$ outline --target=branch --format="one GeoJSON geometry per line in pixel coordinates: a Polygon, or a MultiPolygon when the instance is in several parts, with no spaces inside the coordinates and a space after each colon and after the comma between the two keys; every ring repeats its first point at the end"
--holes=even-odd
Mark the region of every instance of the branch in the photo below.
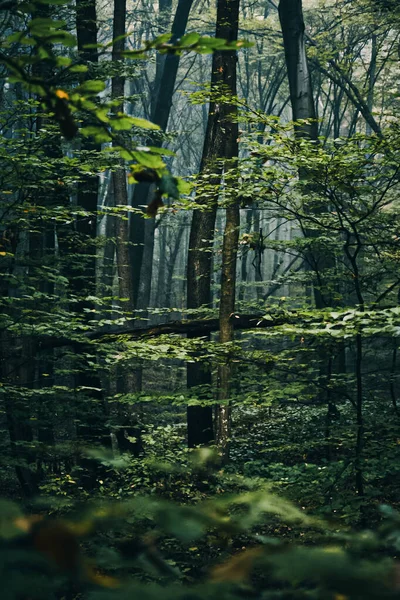
{"type": "MultiPolygon", "coordinates": [[[[328,61],[332,69],[336,72],[336,76],[323,67],[318,60],[311,61],[318,70],[333,82],[340,87],[349,99],[362,115],[371,128],[379,137],[383,137],[381,129],[379,125],[374,118],[371,111],[365,102],[360,92],[357,87],[348,76],[347,74],[342,71],[337,63],[332,59],[328,61]]],[[[306,33],[305,36],[310,45],[318,48],[318,45],[312,37],[306,33]]],[[[277,4],[272,0],[268,0],[270,5],[276,10],[279,10],[277,4]]]]}
{"type": "Polygon", "coordinates": [[[324,68],[318,60],[311,60],[311,62],[319,71],[342,89],[345,94],[362,115],[371,128],[379,137],[383,137],[382,132],[380,127],[374,118],[369,108],[363,99],[356,85],[351,80],[339,67],[333,60],[328,61],[332,69],[334,69],[337,75],[336,75],[324,68]]]}
{"type": "MultiPolygon", "coordinates": [[[[199,319],[179,321],[175,321],[154,326],[142,327],[128,327],[106,328],[83,334],[82,338],[76,340],[65,338],[48,337],[41,340],[39,344],[39,349],[51,349],[66,346],[81,346],[97,340],[104,342],[109,341],[120,336],[127,336],[132,339],[136,339],[146,337],[156,337],[169,334],[184,335],[188,334],[199,337],[204,336],[219,330],[219,319],[199,319]]],[[[266,318],[261,315],[244,315],[232,314],[231,319],[235,330],[245,329],[246,330],[264,328],[270,328],[284,324],[298,322],[302,319],[297,313],[293,312],[266,318]]]]}
{"type": "MultiPolygon", "coordinates": [[[[202,337],[219,330],[220,324],[218,317],[210,319],[199,319],[176,321],[153,326],[139,327],[134,326],[109,328],[105,327],[96,331],[84,332],[81,336],[74,339],[54,336],[38,336],[37,351],[70,346],[77,348],[88,347],[91,342],[97,341],[101,343],[116,341],[120,338],[125,337],[132,339],[151,338],[163,335],[189,335],[193,337],[202,337]]],[[[230,317],[234,330],[254,330],[277,327],[283,325],[302,325],[309,329],[313,329],[317,324],[322,325],[332,322],[331,309],[323,310],[314,310],[311,321],[310,316],[310,311],[295,310],[291,311],[280,309],[278,307],[267,313],[261,314],[248,314],[240,315],[234,312],[230,317]]],[[[371,318],[377,312],[391,310],[395,307],[388,306],[380,309],[374,303],[375,311],[370,311],[371,318]]],[[[350,311],[354,311],[354,307],[344,308],[340,311],[344,317],[350,311]]],[[[339,320],[336,325],[342,325],[339,320]]]]}

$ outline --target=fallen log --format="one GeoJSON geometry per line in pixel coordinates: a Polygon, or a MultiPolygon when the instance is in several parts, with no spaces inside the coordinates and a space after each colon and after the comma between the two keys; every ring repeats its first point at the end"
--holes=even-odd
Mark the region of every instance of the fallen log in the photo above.
{"type": "MultiPolygon", "coordinates": [[[[105,328],[83,333],[79,338],[72,339],[54,336],[42,338],[39,344],[39,349],[47,349],[65,346],[81,346],[93,341],[106,341],[123,336],[127,336],[133,339],[148,337],[157,337],[163,335],[192,335],[198,337],[206,336],[211,333],[219,330],[219,318],[199,319],[185,320],[143,327],[125,327],[105,328]]],[[[273,327],[285,324],[298,322],[301,318],[295,312],[291,314],[273,315],[248,314],[242,315],[235,313],[231,317],[235,330],[248,330],[273,327]]]]}

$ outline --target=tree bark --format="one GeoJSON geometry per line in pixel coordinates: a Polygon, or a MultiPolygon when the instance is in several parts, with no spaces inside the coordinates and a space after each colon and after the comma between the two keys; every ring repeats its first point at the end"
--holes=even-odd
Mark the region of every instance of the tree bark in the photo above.
{"type": "Polygon", "coordinates": [[[364,496],[364,480],[362,460],[363,459],[364,437],[363,401],[362,355],[362,334],[360,333],[356,335],[356,359],[355,366],[356,388],[356,417],[357,429],[354,467],[355,469],[355,485],[357,494],[361,497],[364,496]]]}
{"type": "MultiPolygon", "coordinates": [[[[77,217],[76,224],[77,240],[80,250],[79,260],[73,267],[73,277],[70,283],[73,292],[79,299],[74,308],[79,315],[91,318],[86,310],[95,308],[93,302],[85,299],[96,294],[96,249],[99,182],[97,175],[87,175],[77,183],[77,204],[86,211],[87,215],[77,217]]],[[[85,354],[92,354],[92,348],[73,345],[80,361],[75,379],[77,432],[77,438],[84,447],[99,444],[109,447],[111,445],[110,432],[106,424],[107,414],[100,378],[96,369],[90,363],[85,354]]],[[[76,0],[76,23],[78,52],[81,62],[88,66],[88,71],[79,77],[80,82],[91,79],[93,75],[93,67],[98,63],[97,40],[97,17],[95,0],[76,0]],[[89,43],[92,47],[86,48],[89,43]]],[[[81,484],[89,491],[96,485],[96,480],[104,474],[104,468],[96,462],[81,455],[79,464],[82,470],[81,484]]],[[[81,143],[81,152],[86,153],[101,152],[101,145],[84,139],[81,143]]],[[[77,252],[73,248],[74,238],[65,242],[69,245],[68,252],[77,252]]]]}
{"type": "MultiPolygon", "coordinates": [[[[305,27],[302,9],[302,0],[280,0],[279,7],[279,15],[283,36],[293,118],[295,125],[295,134],[298,139],[305,139],[318,144],[318,127],[312,91],[312,87],[305,47],[305,27]],[[307,121],[299,124],[299,120],[307,121]]],[[[328,268],[333,268],[334,264],[331,257],[327,257],[323,253],[310,250],[306,258],[310,270],[314,271],[314,282],[313,289],[316,308],[322,308],[333,305],[332,295],[323,279],[323,271],[328,268]]],[[[299,170],[299,178],[305,180],[309,178],[309,169],[305,167],[299,170]]],[[[316,237],[315,233],[304,228],[305,237],[311,238],[316,237]]],[[[313,184],[308,184],[311,192],[313,184]]]]}
{"type": "MultiPolygon", "coordinates": [[[[135,306],[134,297],[133,272],[131,266],[129,227],[129,214],[122,212],[118,217],[115,224],[116,234],[116,253],[119,294],[120,302],[127,320],[133,320],[135,306]]],[[[138,426],[138,416],[137,411],[125,411],[123,406],[117,404],[117,417],[118,423],[116,433],[121,453],[127,450],[124,431],[129,429],[132,436],[137,438],[137,442],[128,447],[137,455],[141,450],[140,433],[138,426]]],[[[120,61],[125,47],[126,19],[126,0],[114,0],[113,39],[112,59],[115,65],[120,61]]],[[[142,383],[142,374],[140,366],[130,364],[127,368],[117,369],[117,392],[122,394],[140,392],[142,383]]],[[[122,208],[128,205],[127,179],[124,161],[121,159],[119,166],[113,173],[114,204],[122,208]]],[[[125,84],[125,76],[120,73],[112,78],[111,95],[112,99],[117,100],[116,112],[123,112],[124,106],[125,84]]],[[[120,145],[117,140],[115,145],[120,145]]]]}
{"type": "MultiPolygon", "coordinates": [[[[222,259],[221,293],[220,300],[219,320],[220,332],[219,339],[220,343],[231,343],[234,339],[234,325],[231,317],[234,313],[235,301],[236,270],[240,223],[239,204],[235,198],[230,206],[226,210],[226,223],[223,242],[222,259]]],[[[217,406],[216,442],[220,447],[225,461],[228,457],[229,441],[231,422],[229,401],[231,393],[231,384],[233,373],[233,367],[229,360],[225,364],[221,365],[218,372],[218,401],[224,403],[217,406]]]]}
{"type": "MultiPolygon", "coordinates": [[[[132,318],[134,308],[132,271],[130,267],[128,213],[121,212],[117,219],[116,228],[116,247],[117,267],[119,283],[119,292],[120,298],[124,300],[122,305],[127,316],[132,318]]],[[[121,60],[121,55],[125,48],[125,37],[126,5],[126,0],[114,0],[113,40],[112,59],[115,65],[121,60]]],[[[124,162],[121,160],[119,167],[113,173],[114,204],[122,208],[128,205],[127,180],[124,162]]],[[[123,112],[124,102],[125,76],[123,74],[113,75],[112,81],[111,92],[112,99],[119,101],[114,112],[123,112]]]]}
{"type": "MultiPolygon", "coordinates": [[[[75,287],[79,286],[80,291],[88,295],[94,295],[96,284],[96,249],[95,242],[97,234],[97,216],[99,183],[97,175],[87,175],[79,181],[77,187],[77,197],[78,205],[87,211],[88,215],[77,219],[77,231],[84,239],[84,250],[83,263],[75,287]]],[[[92,78],[92,67],[98,63],[98,55],[97,48],[86,48],[86,45],[97,45],[97,23],[96,4],[95,0],[76,0],[76,24],[78,53],[81,60],[88,67],[88,71],[81,76],[81,81],[92,78]]],[[[100,152],[102,146],[84,138],[81,143],[81,152],[100,152]]],[[[81,310],[87,306],[82,305],[81,310]]]]}
{"type": "MultiPolygon", "coordinates": [[[[225,174],[225,193],[229,203],[226,209],[226,220],[223,240],[222,257],[221,285],[219,311],[219,323],[220,327],[219,338],[220,343],[231,343],[234,339],[234,326],[231,318],[235,309],[236,273],[240,223],[240,212],[239,201],[235,192],[237,177],[236,173],[238,153],[238,127],[236,106],[230,105],[228,109],[227,117],[224,121],[224,130],[225,142],[224,157],[226,161],[224,166],[225,174]]],[[[229,455],[229,440],[231,425],[231,409],[229,403],[233,373],[233,365],[228,360],[218,368],[218,398],[219,404],[216,410],[216,440],[225,461],[229,455]]],[[[226,59],[227,81],[229,88],[229,92],[234,98],[237,94],[237,76],[236,71],[237,59],[236,52],[231,52],[226,59]]],[[[239,0],[230,1],[229,11],[225,18],[230,22],[232,39],[237,40],[239,19],[239,0]]]]}
{"type": "Polygon", "coordinates": [[[4,396],[4,409],[10,441],[12,459],[15,464],[15,471],[23,496],[29,498],[37,494],[37,474],[34,469],[36,455],[33,449],[33,433],[30,419],[32,415],[32,410],[28,400],[23,397],[23,387],[32,387],[33,375],[33,351],[31,339],[22,344],[19,339],[12,339],[8,331],[2,331],[0,338],[1,373],[3,381],[14,384],[15,389],[7,392],[4,396]],[[17,388],[22,387],[20,392],[17,388]]]}
{"type": "MultiPolygon", "coordinates": [[[[140,307],[147,308],[150,300],[152,276],[155,218],[144,220],[140,214],[132,213],[130,225],[131,256],[133,276],[133,289],[135,306],[138,305],[138,300],[140,295],[140,307]],[[147,247],[145,244],[148,239],[147,247]]],[[[164,61],[161,77],[156,86],[157,94],[150,120],[159,126],[164,133],[167,129],[180,58],[179,54],[167,54],[164,61]]],[[[179,0],[171,30],[172,37],[170,41],[175,41],[184,35],[193,0],[179,0]]],[[[132,202],[132,206],[138,208],[148,204],[153,193],[151,184],[142,183],[135,185],[132,202]]],[[[162,141],[153,141],[152,146],[162,147],[162,141]]]]}
{"type": "MultiPolygon", "coordinates": [[[[242,251],[241,262],[241,272],[239,294],[238,302],[244,301],[246,296],[246,288],[248,273],[247,265],[249,256],[249,247],[242,251]]],[[[245,213],[246,217],[245,234],[250,234],[251,229],[253,209],[248,208],[245,213]]]]}
{"type": "Polygon", "coordinates": [[[280,0],[279,7],[279,16],[281,24],[285,53],[293,117],[293,121],[296,123],[300,120],[313,120],[306,124],[295,124],[295,130],[298,136],[316,140],[318,136],[318,125],[316,121],[316,114],[312,92],[311,80],[305,48],[305,27],[302,10],[302,0],[280,0]]]}
{"type": "MultiPolygon", "coordinates": [[[[234,105],[214,98],[219,92],[236,96],[236,63],[237,59],[235,51],[216,51],[213,56],[211,82],[211,95],[206,133],[200,171],[201,175],[207,175],[207,193],[197,198],[197,202],[208,206],[206,210],[194,210],[190,235],[187,274],[187,305],[190,310],[202,307],[209,307],[211,302],[211,281],[212,247],[214,236],[218,196],[223,169],[223,160],[236,156],[235,143],[237,146],[237,124],[232,122],[231,115],[234,111],[234,105]]],[[[188,407],[188,447],[209,443],[213,439],[212,405],[202,407],[188,407]]],[[[239,0],[218,0],[217,7],[216,37],[233,41],[237,40],[239,12],[239,0]]],[[[187,382],[188,387],[211,385],[211,373],[203,369],[201,365],[194,363],[188,363],[187,382]]],[[[231,220],[236,221],[235,213],[239,211],[237,204],[226,209],[231,220]]],[[[229,241],[233,238],[229,224],[227,237],[229,241]]],[[[229,278],[228,271],[225,276],[229,278]]],[[[231,263],[228,268],[233,268],[231,263]]]]}
{"type": "MultiPolygon", "coordinates": [[[[289,75],[289,80],[296,81],[296,71],[294,67],[296,62],[304,65],[305,53],[305,37],[314,46],[318,45],[310,37],[305,34],[302,12],[302,0],[280,0],[278,10],[282,28],[288,35],[287,39],[284,38],[286,61],[290,60],[293,66],[289,75]],[[301,15],[301,19],[296,19],[296,14],[301,15]],[[297,35],[292,36],[291,32],[297,31],[297,35]],[[295,38],[299,41],[296,49],[295,38]]],[[[381,128],[375,119],[368,105],[364,100],[358,88],[349,77],[332,58],[328,62],[331,70],[326,69],[317,59],[313,59],[313,65],[316,69],[339,87],[362,116],[368,125],[378,136],[382,136],[381,128]]],[[[299,80],[296,85],[297,89],[303,88],[304,97],[292,98],[292,92],[290,97],[298,103],[299,107],[307,108],[308,99],[313,98],[309,94],[309,88],[305,77],[309,67],[303,71],[299,70],[299,80]]],[[[300,117],[301,112],[293,115],[293,120],[311,117],[300,117]]]]}
{"type": "MultiPolygon", "coordinates": [[[[280,0],[279,7],[279,15],[283,37],[293,117],[295,124],[295,134],[298,139],[305,139],[317,145],[318,141],[318,126],[313,96],[311,78],[308,66],[305,44],[305,27],[302,9],[302,0],[280,0]],[[299,119],[306,122],[299,123],[299,119]]],[[[317,309],[334,306],[333,294],[329,285],[326,280],[326,273],[335,268],[335,257],[327,256],[324,251],[314,250],[311,246],[305,257],[308,270],[313,272],[313,289],[315,305],[317,309]]],[[[319,351],[319,376],[322,381],[327,379],[331,357],[322,346],[319,351]]],[[[313,184],[307,182],[312,174],[311,169],[302,166],[299,170],[299,179],[305,182],[303,192],[305,196],[313,191],[313,184]]],[[[318,232],[311,231],[301,224],[304,236],[310,239],[318,237],[318,232]]],[[[329,414],[330,399],[328,395],[326,399],[329,414]]]]}
{"type": "Polygon", "coordinates": [[[169,256],[169,260],[166,271],[165,294],[165,306],[169,308],[174,306],[173,301],[173,276],[175,267],[181,244],[184,232],[184,224],[182,223],[179,227],[174,242],[174,247],[169,256]]]}

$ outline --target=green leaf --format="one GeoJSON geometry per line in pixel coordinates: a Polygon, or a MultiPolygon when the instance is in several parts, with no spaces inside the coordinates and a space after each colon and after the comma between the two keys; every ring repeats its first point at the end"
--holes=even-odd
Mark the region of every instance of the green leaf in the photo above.
{"type": "Polygon", "coordinates": [[[60,56],[56,58],[56,66],[61,67],[63,67],[71,65],[72,61],[69,57],[64,56],[60,56]]]}
{"type": "Polygon", "coordinates": [[[96,110],[95,109],[94,113],[97,119],[102,122],[105,123],[109,123],[110,119],[110,118],[108,115],[108,108],[101,108],[96,110]]]}
{"type": "Polygon", "coordinates": [[[188,507],[168,506],[167,505],[158,510],[157,519],[162,529],[178,538],[184,542],[189,542],[202,536],[207,528],[207,521],[201,513],[188,507]]]}
{"type": "Polygon", "coordinates": [[[142,165],[149,168],[156,169],[161,169],[166,167],[160,156],[158,155],[151,154],[147,152],[135,150],[131,152],[137,162],[142,165]]]}
{"type": "Polygon", "coordinates": [[[151,42],[147,42],[146,45],[149,48],[153,48],[163,44],[167,42],[171,39],[172,35],[172,33],[166,33],[159,36],[152,41],[151,42]]]}
{"type": "Polygon", "coordinates": [[[109,148],[109,150],[114,152],[118,152],[121,158],[128,161],[132,161],[133,157],[132,155],[132,151],[122,147],[111,147],[113,148],[109,148]]]}
{"type": "Polygon", "coordinates": [[[254,46],[254,43],[247,40],[237,40],[239,41],[229,42],[227,43],[227,47],[231,48],[235,48],[239,49],[244,48],[249,48],[254,46]]]}
{"type": "Polygon", "coordinates": [[[91,44],[84,44],[82,48],[85,49],[94,49],[103,48],[104,46],[104,44],[97,43],[93,44],[95,43],[91,44]]]}
{"type": "Polygon", "coordinates": [[[219,48],[226,45],[227,41],[224,39],[211,37],[209,36],[203,36],[198,40],[198,44],[201,46],[208,46],[213,49],[219,48]]]}
{"type": "Polygon", "coordinates": [[[129,130],[134,127],[149,129],[158,129],[160,127],[144,119],[128,116],[123,113],[120,113],[110,121],[112,128],[117,131],[124,130],[129,130]]]}
{"type": "Polygon", "coordinates": [[[198,45],[196,45],[195,49],[196,53],[201,54],[212,54],[213,52],[213,48],[207,45],[202,45],[204,46],[198,45]]]}
{"type": "Polygon", "coordinates": [[[115,469],[126,469],[130,464],[128,456],[121,456],[115,457],[112,451],[104,448],[89,448],[85,450],[84,454],[91,458],[96,460],[102,464],[111,467],[115,469]]]}
{"type": "Polygon", "coordinates": [[[72,47],[76,46],[76,37],[71,34],[67,32],[61,31],[57,31],[50,34],[45,37],[46,42],[54,44],[59,43],[65,46],[72,47]]]}
{"type": "Polygon", "coordinates": [[[136,117],[130,117],[134,127],[136,127],[145,129],[160,130],[160,127],[154,123],[145,119],[140,118],[136,117]]]}
{"type": "Polygon", "coordinates": [[[176,178],[176,183],[178,190],[180,194],[186,194],[184,195],[190,194],[193,188],[193,184],[179,177],[176,178]]]}
{"type": "Polygon", "coordinates": [[[88,67],[85,65],[74,65],[69,68],[69,71],[73,73],[83,73],[88,71],[88,67]]]}
{"type": "Polygon", "coordinates": [[[166,156],[175,156],[175,152],[172,151],[172,150],[161,147],[157,147],[151,146],[147,148],[149,149],[147,150],[155,154],[158,154],[166,156]]]}
{"type": "Polygon", "coordinates": [[[81,134],[86,137],[92,137],[99,143],[103,143],[111,141],[112,139],[111,135],[103,128],[99,126],[87,126],[80,129],[81,134]]]}
{"type": "Polygon", "coordinates": [[[6,41],[7,45],[14,42],[24,43],[24,40],[30,41],[29,40],[34,41],[30,39],[32,38],[27,38],[19,31],[18,31],[11,34],[5,38],[5,43],[6,41]]]}
{"type": "Polygon", "coordinates": [[[76,88],[76,92],[77,91],[81,93],[98,93],[104,91],[104,90],[106,86],[105,82],[100,80],[88,80],[76,88]]]}
{"type": "Polygon", "coordinates": [[[122,115],[121,116],[115,117],[110,120],[110,124],[113,130],[118,131],[130,130],[133,126],[132,122],[131,117],[122,115]]]}
{"type": "Polygon", "coordinates": [[[28,29],[31,31],[35,30],[36,31],[45,31],[43,32],[49,31],[52,29],[58,29],[65,26],[66,22],[62,20],[54,20],[50,18],[39,18],[39,17],[31,20],[28,24],[28,29]]]}
{"type": "Polygon", "coordinates": [[[182,47],[190,47],[190,46],[195,44],[199,41],[200,37],[199,33],[194,32],[193,33],[189,33],[183,36],[179,41],[179,45],[182,47]]]}

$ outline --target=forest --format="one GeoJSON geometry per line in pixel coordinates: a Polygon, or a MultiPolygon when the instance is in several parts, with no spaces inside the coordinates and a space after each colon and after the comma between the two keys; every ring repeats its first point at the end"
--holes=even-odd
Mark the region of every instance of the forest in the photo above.
{"type": "Polygon", "coordinates": [[[400,217],[400,0],[5,0],[0,0],[0,584],[2,600],[399,600],[400,596],[400,217]]]}

